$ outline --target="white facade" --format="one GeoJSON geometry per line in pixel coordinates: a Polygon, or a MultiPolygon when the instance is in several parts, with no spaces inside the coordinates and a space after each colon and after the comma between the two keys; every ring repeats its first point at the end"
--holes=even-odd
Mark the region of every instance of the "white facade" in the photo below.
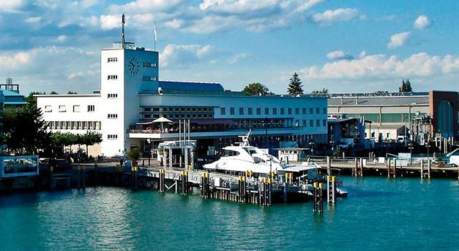
{"type": "MultiPolygon", "coordinates": [[[[166,140],[177,137],[177,133],[157,133],[131,130],[140,122],[151,121],[159,116],[167,116],[158,113],[163,110],[172,111],[181,111],[180,118],[173,114],[168,118],[176,121],[180,119],[202,119],[202,121],[223,120],[236,120],[241,124],[244,119],[274,119],[281,120],[283,125],[268,129],[252,129],[253,135],[274,135],[315,136],[326,138],[327,130],[327,99],[322,97],[258,96],[251,97],[232,92],[225,92],[219,84],[171,82],[158,81],[158,52],[129,46],[129,48],[123,48],[103,49],[101,55],[101,80],[100,93],[84,95],[37,95],[37,104],[43,113],[43,119],[50,123],[50,130],[75,133],[84,133],[88,131],[94,131],[102,134],[101,153],[106,156],[116,156],[123,155],[134,145],[138,145],[142,140],[151,139],[158,141],[166,140]],[[159,111],[155,114],[145,115],[147,111],[159,111]],[[195,114],[195,110],[201,112],[206,114],[195,114]]],[[[190,133],[192,138],[211,137],[232,137],[245,134],[248,128],[238,128],[238,130],[210,131],[198,131],[190,133]]]]}

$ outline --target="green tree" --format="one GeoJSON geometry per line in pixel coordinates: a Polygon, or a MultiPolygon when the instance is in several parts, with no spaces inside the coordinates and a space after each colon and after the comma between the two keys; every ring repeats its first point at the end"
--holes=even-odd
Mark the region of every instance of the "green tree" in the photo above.
{"type": "Polygon", "coordinates": [[[246,86],[245,87],[243,90],[244,95],[251,96],[263,96],[268,95],[269,91],[269,89],[265,86],[260,83],[256,82],[257,83],[251,83],[246,86]]]}
{"type": "Polygon", "coordinates": [[[288,94],[293,96],[302,95],[303,95],[302,83],[297,73],[295,72],[290,80],[290,82],[288,88],[288,94]]]}
{"type": "Polygon", "coordinates": [[[325,89],[325,88],[321,90],[314,90],[312,93],[311,91],[311,95],[318,96],[328,96],[328,89],[325,89]]]}
{"type": "Polygon", "coordinates": [[[127,154],[128,159],[132,160],[133,161],[137,161],[140,157],[140,151],[138,147],[134,147],[130,149],[127,154]]]}
{"type": "Polygon", "coordinates": [[[411,84],[409,80],[402,80],[402,84],[399,88],[399,92],[412,92],[412,89],[411,84]]]}
{"type": "Polygon", "coordinates": [[[4,133],[5,141],[8,150],[20,154],[35,154],[39,151],[37,150],[45,148],[49,142],[49,134],[47,131],[47,123],[43,120],[41,110],[36,105],[33,98],[27,98],[28,103],[22,107],[16,108],[6,108],[4,114],[4,133]]]}

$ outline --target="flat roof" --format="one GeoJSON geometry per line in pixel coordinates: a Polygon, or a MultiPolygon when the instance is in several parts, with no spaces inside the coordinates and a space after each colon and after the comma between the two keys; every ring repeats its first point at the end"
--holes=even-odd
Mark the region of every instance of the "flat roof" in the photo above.
{"type": "Polygon", "coordinates": [[[35,97],[99,97],[101,96],[100,93],[96,93],[94,94],[39,94],[33,96],[35,97]]]}
{"type": "Polygon", "coordinates": [[[429,105],[429,95],[414,95],[412,96],[334,96],[329,98],[329,106],[412,106],[429,105]]]}

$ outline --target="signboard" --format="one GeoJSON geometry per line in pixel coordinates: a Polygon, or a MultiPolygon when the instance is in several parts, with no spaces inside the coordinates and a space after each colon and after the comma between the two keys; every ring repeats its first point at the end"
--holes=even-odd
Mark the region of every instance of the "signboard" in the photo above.
{"type": "Polygon", "coordinates": [[[38,156],[34,156],[0,156],[0,178],[18,177],[33,176],[37,176],[39,173],[39,165],[38,156]]]}

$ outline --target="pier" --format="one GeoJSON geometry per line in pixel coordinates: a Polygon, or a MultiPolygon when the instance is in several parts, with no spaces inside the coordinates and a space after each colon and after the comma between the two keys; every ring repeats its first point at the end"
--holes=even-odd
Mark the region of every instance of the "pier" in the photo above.
{"type": "Polygon", "coordinates": [[[387,176],[387,178],[412,177],[420,177],[421,179],[442,178],[450,178],[459,179],[459,167],[448,165],[441,162],[435,162],[432,158],[412,159],[400,159],[392,156],[386,157],[382,163],[374,158],[333,158],[329,156],[314,156],[309,158],[309,161],[313,161],[320,166],[321,173],[337,175],[351,175],[356,177],[371,176],[387,176]]]}

